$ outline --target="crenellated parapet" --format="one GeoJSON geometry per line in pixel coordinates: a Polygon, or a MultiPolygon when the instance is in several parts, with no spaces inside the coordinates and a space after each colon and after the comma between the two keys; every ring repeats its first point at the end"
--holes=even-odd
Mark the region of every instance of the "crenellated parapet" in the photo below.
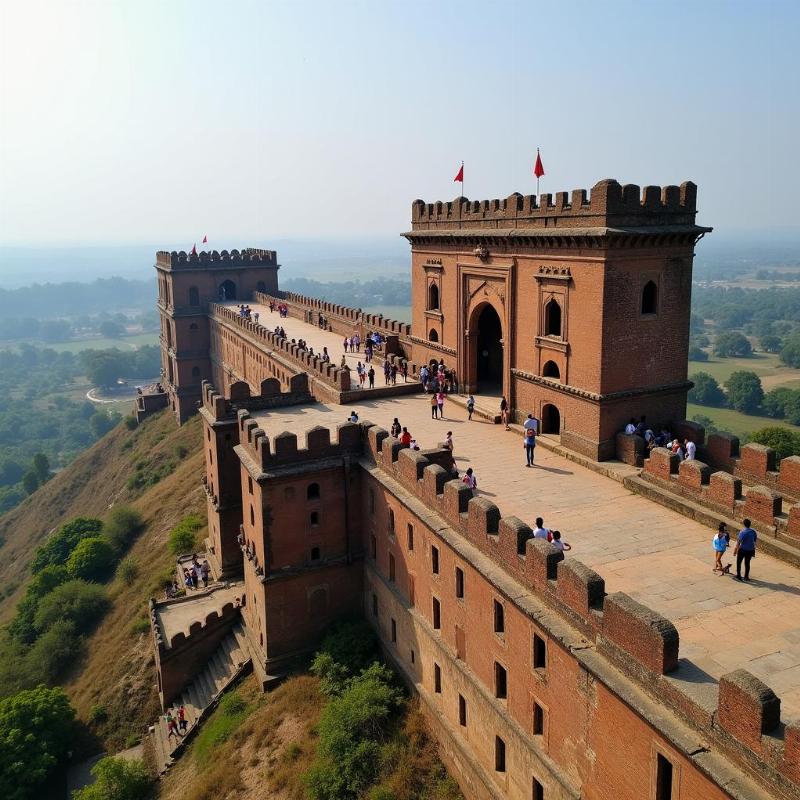
{"type": "Polygon", "coordinates": [[[202,251],[194,253],[182,251],[158,251],[156,255],[156,266],[168,269],[202,268],[207,267],[267,267],[278,268],[277,251],[254,248],[246,248],[242,250],[202,251]]]}
{"type": "Polygon", "coordinates": [[[697,209],[696,202],[697,186],[688,180],[679,186],[645,186],[643,190],[636,184],[622,185],[613,179],[604,179],[593,186],[590,193],[583,189],[543,194],[539,196],[514,193],[504,199],[472,201],[461,196],[450,202],[427,203],[416,199],[412,205],[412,231],[482,228],[542,228],[555,226],[568,228],[617,227],[694,226],[697,209]]]}
{"type": "Polygon", "coordinates": [[[268,378],[261,382],[259,394],[253,394],[249,384],[243,381],[237,381],[229,386],[229,398],[219,393],[210,381],[203,381],[201,387],[203,408],[214,422],[234,420],[239,410],[260,410],[298,404],[308,402],[312,399],[309,390],[307,373],[300,373],[290,377],[290,386],[287,392],[282,392],[280,381],[276,378],[268,378]]]}

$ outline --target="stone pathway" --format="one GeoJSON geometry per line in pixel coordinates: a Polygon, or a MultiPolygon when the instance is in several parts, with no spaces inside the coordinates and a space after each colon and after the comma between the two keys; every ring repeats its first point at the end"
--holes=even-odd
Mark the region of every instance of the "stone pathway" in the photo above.
{"type": "MultiPolygon", "coordinates": [[[[322,404],[255,414],[270,438],[286,429],[297,433],[302,447],[304,431],[318,424],[334,429],[355,407],[360,417],[388,429],[396,416],[424,448],[438,445],[450,429],[453,433],[458,470],[474,467],[480,494],[495,502],[503,515],[516,515],[529,524],[542,515],[547,527],[559,529],[574,549],[568,554],[595,569],[605,578],[607,592],[623,591],[674,621],[680,632],[682,655],[716,678],[736,668],[746,668],[770,685],[781,698],[785,718],[800,717],[800,570],[760,553],[752,563],[752,581],[748,584],[713,574],[712,530],[671,510],[628,491],[623,485],[541,447],[536,450],[536,466],[527,470],[521,434],[478,419],[468,423],[465,410],[449,400],[445,405],[445,421],[432,420],[428,397],[418,395],[337,406],[322,404]]],[[[341,337],[324,332],[293,318],[283,321],[288,335],[305,338],[316,351],[324,343],[337,363],[342,354],[341,337]]],[[[262,320],[271,321],[268,309],[262,320]]]]}

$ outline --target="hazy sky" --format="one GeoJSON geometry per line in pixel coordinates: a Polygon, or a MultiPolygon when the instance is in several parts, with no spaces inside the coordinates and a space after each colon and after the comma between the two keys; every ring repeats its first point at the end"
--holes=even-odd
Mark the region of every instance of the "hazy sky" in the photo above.
{"type": "Polygon", "coordinates": [[[207,232],[213,245],[268,237],[397,233],[408,228],[412,199],[451,199],[459,193],[453,177],[462,158],[466,163],[465,195],[477,200],[536,190],[531,168],[539,145],[546,170],[542,192],[587,187],[606,176],[643,185],[697,181],[702,222],[723,231],[799,227],[800,181],[798,162],[800,1],[714,2],[602,2],[416,2],[272,2],[145,0],[0,0],[0,243],[144,241],[187,248],[207,232]]]}

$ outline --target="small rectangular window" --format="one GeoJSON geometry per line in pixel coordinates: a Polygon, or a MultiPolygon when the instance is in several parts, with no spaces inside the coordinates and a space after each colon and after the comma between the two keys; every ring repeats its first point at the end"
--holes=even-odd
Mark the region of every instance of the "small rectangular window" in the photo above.
{"type": "Polygon", "coordinates": [[[464,599],[464,573],[462,569],[456,566],[455,577],[455,589],[456,597],[460,599],[464,599]]]}
{"type": "Polygon", "coordinates": [[[534,778],[533,781],[533,790],[532,794],[533,800],[544,800],[544,787],[538,780],[534,778]]]}
{"type": "Polygon", "coordinates": [[[375,535],[371,533],[370,538],[370,556],[374,561],[377,557],[377,541],[375,535]]]}
{"type": "Polygon", "coordinates": [[[389,581],[393,583],[395,582],[395,560],[394,555],[390,553],[389,556],[389,581]]]}
{"type": "Polygon", "coordinates": [[[466,727],[467,723],[467,710],[466,701],[464,697],[459,694],[458,697],[459,723],[462,727],[466,727]]]}
{"type": "Polygon", "coordinates": [[[669,760],[661,754],[657,753],[656,788],[656,795],[655,800],[672,800],[673,773],[673,766],[669,760]]]}
{"type": "Polygon", "coordinates": [[[369,503],[370,512],[373,516],[375,512],[375,494],[373,489],[370,489],[369,494],[369,503]]]}
{"type": "Polygon", "coordinates": [[[434,596],[432,600],[433,624],[433,628],[437,630],[441,628],[440,601],[434,596]]]}
{"type": "Polygon", "coordinates": [[[441,693],[442,690],[441,685],[441,669],[438,664],[434,663],[434,689],[435,693],[441,693]]]}
{"type": "Polygon", "coordinates": [[[373,616],[378,617],[378,600],[377,595],[373,593],[372,596],[372,610],[373,616]]]}
{"type": "Polygon", "coordinates": [[[397,628],[395,619],[391,618],[391,641],[396,644],[397,641],[397,628]]]}
{"type": "Polygon", "coordinates": [[[505,632],[504,613],[504,609],[503,604],[494,599],[493,605],[494,633],[501,634],[505,632]]]}
{"type": "Polygon", "coordinates": [[[504,741],[497,735],[495,738],[495,771],[504,773],[506,770],[506,746],[504,741]]]}
{"type": "Polygon", "coordinates": [[[535,669],[546,669],[546,643],[544,639],[534,632],[533,639],[533,665],[535,669]]]}
{"type": "Polygon", "coordinates": [[[412,649],[410,652],[410,659],[412,664],[416,663],[415,662],[415,651],[412,649]]]}
{"type": "Polygon", "coordinates": [[[533,708],[533,735],[543,735],[544,731],[544,708],[534,701],[533,708]]]}
{"type": "Polygon", "coordinates": [[[431,558],[432,570],[433,574],[439,574],[439,551],[437,547],[433,546],[431,548],[431,558]]]}
{"type": "Polygon", "coordinates": [[[407,547],[409,551],[414,551],[414,529],[412,524],[407,524],[407,547]]]}
{"type": "Polygon", "coordinates": [[[248,490],[249,494],[253,494],[253,484],[252,477],[248,476],[248,490]]]}
{"type": "Polygon", "coordinates": [[[507,699],[507,671],[502,665],[495,661],[494,667],[495,679],[495,697],[499,699],[507,699]]]}

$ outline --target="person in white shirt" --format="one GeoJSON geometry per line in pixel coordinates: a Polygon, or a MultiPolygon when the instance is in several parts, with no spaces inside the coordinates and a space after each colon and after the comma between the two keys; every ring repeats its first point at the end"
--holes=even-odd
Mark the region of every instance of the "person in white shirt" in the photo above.
{"type": "Polygon", "coordinates": [[[561,535],[559,531],[552,531],[552,544],[559,550],[563,553],[565,551],[571,550],[571,545],[561,540],[561,535]]]}
{"type": "Polygon", "coordinates": [[[693,441],[686,439],[684,445],[685,443],[685,460],[695,460],[696,456],[696,445],[693,441]]]}
{"type": "Polygon", "coordinates": [[[636,423],[634,418],[631,419],[624,429],[625,434],[631,435],[635,433],[636,429],[636,423]]]}
{"type": "Polygon", "coordinates": [[[533,533],[534,538],[539,538],[547,540],[551,539],[550,538],[550,531],[543,526],[543,518],[536,518],[535,522],[536,526],[533,533]]]}
{"type": "Polygon", "coordinates": [[[527,418],[523,424],[523,428],[526,430],[531,429],[534,431],[534,435],[538,435],[538,421],[534,418],[532,414],[528,414],[527,418]]]}

